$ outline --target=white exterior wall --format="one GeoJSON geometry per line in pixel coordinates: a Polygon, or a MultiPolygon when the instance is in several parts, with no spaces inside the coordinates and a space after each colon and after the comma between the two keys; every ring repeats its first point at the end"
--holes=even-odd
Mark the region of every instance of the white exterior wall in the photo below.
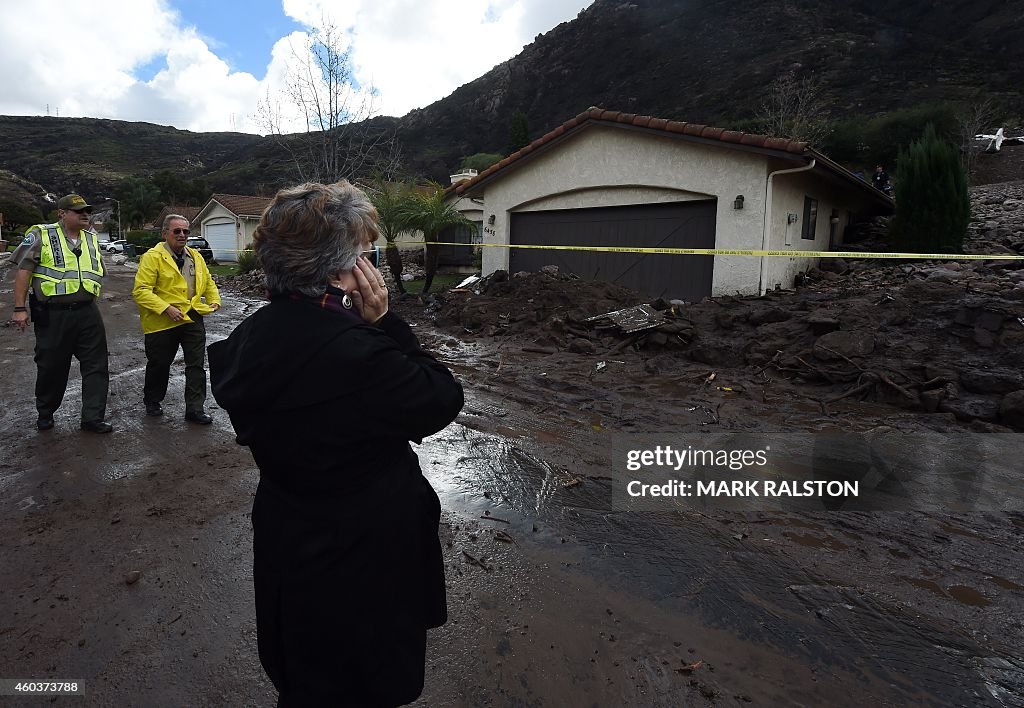
{"type": "MultiPolygon", "coordinates": [[[[517,212],[637,204],[717,198],[716,247],[735,249],[761,248],[765,190],[766,159],[758,155],[728,148],[712,147],[663,136],[605,126],[592,126],[518,167],[510,167],[505,175],[484,189],[484,243],[510,244],[510,213],[517,212]],[[735,196],[744,195],[744,209],[733,210],[735,196]],[[486,221],[492,213],[496,217],[493,226],[486,221]]],[[[761,265],[757,258],[715,256],[712,294],[756,293],[761,265]]],[[[483,273],[509,268],[509,248],[483,248],[483,273]]]]}
{"type": "MultiPolygon", "coordinates": [[[[833,208],[839,211],[839,222],[837,226],[836,244],[841,243],[845,227],[850,223],[851,211],[867,208],[866,200],[859,200],[848,191],[810,172],[776,176],[773,181],[770,249],[829,251],[830,219],[833,208]],[[805,196],[818,200],[816,227],[814,240],[802,238],[805,196]],[[797,222],[786,224],[790,213],[797,214],[797,222]]],[[[818,265],[820,258],[802,258],[772,257],[767,259],[765,286],[767,290],[793,287],[795,275],[818,265]]],[[[779,163],[775,168],[784,168],[789,166],[779,163]]]]}
{"type": "Polygon", "coordinates": [[[239,249],[244,249],[252,245],[254,233],[260,221],[260,217],[243,216],[238,218],[238,227],[239,249]]]}

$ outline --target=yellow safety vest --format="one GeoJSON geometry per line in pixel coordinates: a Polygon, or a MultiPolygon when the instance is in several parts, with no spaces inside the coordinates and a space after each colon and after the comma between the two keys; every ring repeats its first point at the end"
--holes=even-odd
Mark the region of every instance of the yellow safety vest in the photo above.
{"type": "Polygon", "coordinates": [[[59,223],[36,225],[42,242],[39,263],[32,273],[33,280],[38,280],[40,291],[47,297],[75,294],[81,288],[95,296],[99,296],[104,274],[104,270],[99,254],[98,239],[96,233],[88,230],[81,230],[80,253],[77,257],[70,247],[59,223]]]}

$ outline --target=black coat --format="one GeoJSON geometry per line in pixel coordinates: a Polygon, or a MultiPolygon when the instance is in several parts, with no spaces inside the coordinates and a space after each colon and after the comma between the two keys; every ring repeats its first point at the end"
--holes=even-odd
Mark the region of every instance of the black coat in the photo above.
{"type": "Polygon", "coordinates": [[[253,509],[255,590],[259,653],[262,664],[281,695],[281,705],[396,705],[414,700],[422,692],[426,628],[442,625],[447,617],[443,565],[437,531],[441,507],[409,444],[448,426],[463,406],[463,390],[446,367],[420,348],[409,326],[391,312],[374,327],[349,314],[321,309],[311,302],[280,298],[248,317],[227,339],[209,346],[212,391],[217,401],[229,413],[239,443],[250,447],[261,474],[253,509]]]}

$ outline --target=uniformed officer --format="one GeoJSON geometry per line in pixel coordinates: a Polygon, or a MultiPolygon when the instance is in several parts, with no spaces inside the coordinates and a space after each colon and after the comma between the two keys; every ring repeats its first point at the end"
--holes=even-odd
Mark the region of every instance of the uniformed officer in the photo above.
{"type": "Polygon", "coordinates": [[[58,201],[58,219],[56,223],[31,226],[11,259],[19,268],[15,281],[14,322],[23,332],[29,322],[33,320],[36,335],[35,358],[37,373],[35,391],[39,430],[48,430],[54,427],[53,414],[61,405],[67,385],[72,355],[79,360],[82,379],[81,430],[99,433],[110,433],[113,427],[104,421],[109,382],[107,345],[104,324],[96,302],[101,290],[105,270],[102,262],[96,232],[89,230],[91,207],[79,194],[69,194],[58,201]]]}

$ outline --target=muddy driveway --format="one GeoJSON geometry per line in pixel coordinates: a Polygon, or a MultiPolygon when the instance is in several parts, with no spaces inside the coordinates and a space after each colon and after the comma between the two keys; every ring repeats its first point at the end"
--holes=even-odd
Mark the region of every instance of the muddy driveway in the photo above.
{"type": "MultiPolygon", "coordinates": [[[[468,405],[455,423],[417,448],[423,469],[441,495],[451,620],[430,636],[427,685],[419,704],[432,706],[807,705],[1024,705],[1024,576],[1024,519],[1012,514],[866,513],[633,513],[614,510],[611,501],[607,439],[618,430],[693,430],[708,422],[699,390],[680,377],[654,377],[640,361],[615,364],[614,379],[594,378],[592,364],[503,350],[499,342],[468,342],[418,322],[422,340],[450,364],[466,385],[468,405]]],[[[213,426],[192,427],[182,419],[182,370],[174,371],[162,420],[146,419],[140,397],[144,357],[135,309],[129,297],[132,272],[114,268],[102,305],[111,347],[110,436],[88,436],[77,431],[79,392],[73,383],[51,434],[34,431],[32,335],[0,328],[0,446],[0,678],[81,679],[85,705],[273,705],[275,696],[257,661],[251,577],[250,507],[258,476],[248,451],[235,445],[227,416],[212,406],[213,426]]],[[[756,421],[778,409],[796,427],[821,414],[795,400],[789,405],[747,403],[730,415],[756,421]]],[[[259,302],[230,294],[220,314],[207,319],[211,339],[222,338],[259,302]]],[[[2,297],[9,308],[11,275],[6,274],[2,297]]]]}

